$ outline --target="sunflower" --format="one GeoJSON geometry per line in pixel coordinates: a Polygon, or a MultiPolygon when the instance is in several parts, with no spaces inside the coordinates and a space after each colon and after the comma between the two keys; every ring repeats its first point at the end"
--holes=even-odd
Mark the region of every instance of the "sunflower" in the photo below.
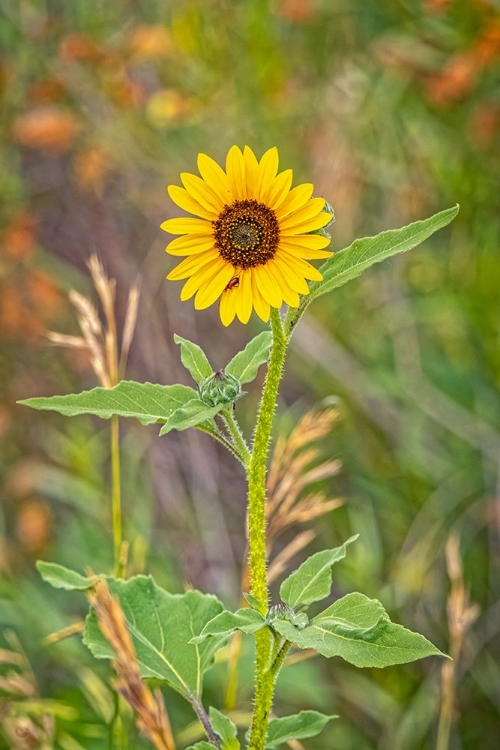
{"type": "Polygon", "coordinates": [[[195,309],[205,309],[220,298],[220,319],[226,327],[237,316],[242,323],[248,323],[253,308],[262,320],[268,321],[271,307],[280,308],[283,302],[292,307],[299,307],[300,295],[309,294],[308,280],[320,281],[322,277],[318,270],[306,261],[329,257],[332,253],[324,250],[330,241],[327,237],[310,233],[327,225],[333,217],[324,210],[325,199],[312,197],[313,185],[308,183],[291,188],[292,170],[278,171],[278,152],[276,148],[268,149],[259,162],[248,145],[242,151],[234,145],[228,152],[225,171],[207,155],[199,154],[197,164],[201,177],[186,173],[179,175],[184,187],[170,186],[167,191],[175,204],[185,211],[200,218],[176,218],[165,221],[161,226],[167,232],[180,236],[170,242],[166,249],[173,256],[188,256],[167,275],[168,280],[187,280],[181,292],[181,301],[194,297],[195,309]]]}

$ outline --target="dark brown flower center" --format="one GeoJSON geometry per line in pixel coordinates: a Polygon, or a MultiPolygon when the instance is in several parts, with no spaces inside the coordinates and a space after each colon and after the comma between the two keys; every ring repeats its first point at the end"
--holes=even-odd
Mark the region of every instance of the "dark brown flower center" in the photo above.
{"type": "Polygon", "coordinates": [[[217,220],[213,222],[215,245],[219,251],[222,258],[239,268],[244,269],[264,264],[274,257],[279,243],[279,225],[275,212],[265,205],[254,200],[236,200],[231,204],[224,207],[217,220]]]}

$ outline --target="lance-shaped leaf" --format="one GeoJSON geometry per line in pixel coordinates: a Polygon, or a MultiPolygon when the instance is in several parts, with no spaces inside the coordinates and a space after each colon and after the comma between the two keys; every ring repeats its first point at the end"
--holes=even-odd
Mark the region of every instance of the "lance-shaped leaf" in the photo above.
{"type": "Polygon", "coordinates": [[[254,633],[266,626],[266,620],[260,613],[253,609],[249,608],[242,608],[233,613],[228,611],[224,611],[217,615],[209,622],[204,626],[199,635],[192,639],[192,643],[200,643],[210,636],[219,638],[225,638],[231,635],[236,629],[246,633],[254,633]]]}
{"type": "Polygon", "coordinates": [[[320,269],[323,276],[323,281],[312,284],[309,300],[314,299],[342,285],[355,278],[372,265],[380,262],[396,254],[410,250],[421,243],[435,232],[449,224],[458,213],[459,209],[458,205],[440,212],[427,219],[415,222],[402,228],[385,231],[375,236],[362,238],[354,241],[348,248],[336,253],[323,264],[320,269]]]}
{"type": "MultiPolygon", "coordinates": [[[[207,622],[211,621],[222,609],[222,605],[216,597],[195,591],[174,595],[160,588],[150,576],[137,576],[127,580],[107,579],[111,593],[117,597],[123,610],[136,653],[141,676],[145,678],[155,678],[166,682],[190,700],[201,695],[203,674],[211,666],[214,654],[220,643],[220,639],[214,638],[200,644],[189,643],[190,639],[199,634],[207,622]]],[[[92,611],[87,618],[84,641],[95,657],[113,659],[115,655],[111,646],[101,633],[96,616],[92,611]]]]}
{"type": "Polygon", "coordinates": [[[329,550],[325,550],[314,554],[309,558],[280,585],[280,596],[283,602],[294,608],[310,604],[325,598],[330,594],[332,579],[332,565],[346,557],[346,547],[357,539],[359,535],[350,537],[342,546],[329,550]]]}
{"type": "Polygon", "coordinates": [[[271,626],[285,638],[303,649],[312,649],[327,657],[338,656],[358,667],[386,667],[392,665],[406,663],[432,655],[446,656],[424,637],[390,621],[381,603],[376,600],[372,600],[359,593],[351,593],[339,600],[313,619],[307,627],[301,630],[286,620],[274,620],[271,626]]]}
{"type": "Polygon", "coordinates": [[[123,381],[112,388],[97,387],[88,391],[60,396],[30,398],[19,403],[41,410],[53,410],[67,416],[89,414],[108,419],[115,415],[134,418],[145,425],[160,422],[166,422],[175,411],[191,400],[197,398],[197,392],[192,388],[182,385],[163,385],[130,381],[123,381]]]}
{"type": "Polygon", "coordinates": [[[295,715],[276,719],[271,719],[269,723],[266,744],[266,748],[275,748],[291,740],[309,738],[315,736],[321,732],[329,721],[339,717],[335,716],[328,716],[316,711],[308,710],[295,715]]]}
{"type": "Polygon", "coordinates": [[[243,350],[237,354],[228,364],[225,368],[225,372],[237,378],[242,384],[253,381],[257,375],[259,367],[268,360],[270,347],[272,342],[272,333],[269,331],[264,331],[251,340],[243,350]]]}
{"type": "Polygon", "coordinates": [[[191,427],[195,427],[210,420],[227,405],[221,404],[211,407],[206,404],[197,397],[186,403],[170,415],[160,431],[160,436],[168,433],[173,430],[183,431],[191,427]]]}
{"type": "Polygon", "coordinates": [[[427,219],[419,221],[398,229],[385,231],[375,236],[357,239],[348,247],[337,252],[319,268],[324,280],[310,284],[310,294],[302,298],[301,304],[297,311],[289,312],[287,328],[288,332],[294,327],[310,303],[321,295],[325,294],[357,277],[371,266],[399,253],[407,251],[417,246],[434,233],[449,224],[460,210],[458,205],[440,212],[427,219]]]}
{"type": "Polygon", "coordinates": [[[216,709],[210,706],[209,713],[210,722],[215,733],[219,736],[222,741],[222,750],[239,750],[240,744],[237,738],[237,728],[230,718],[226,716],[216,709]]]}
{"type": "Polygon", "coordinates": [[[211,366],[203,350],[196,344],[174,333],[174,339],[175,343],[180,344],[181,350],[181,360],[183,364],[190,373],[196,383],[200,383],[201,380],[211,375],[213,371],[211,366]]]}
{"type": "Polygon", "coordinates": [[[86,591],[94,585],[93,580],[59,564],[42,561],[36,561],[36,567],[43,580],[56,588],[68,590],[73,590],[86,591]]]}

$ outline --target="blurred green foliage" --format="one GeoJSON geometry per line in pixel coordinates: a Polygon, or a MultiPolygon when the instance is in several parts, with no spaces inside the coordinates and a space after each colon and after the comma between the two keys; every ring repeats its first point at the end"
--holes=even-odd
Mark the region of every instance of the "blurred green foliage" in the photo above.
{"type": "MultiPolygon", "coordinates": [[[[129,377],[163,383],[186,382],[172,333],[203,343],[213,364],[220,367],[248,340],[248,331],[238,324],[223,332],[215,309],[200,314],[178,301],[177,287],[163,280],[170,266],[158,226],[173,210],[164,188],[183,171],[194,171],[198,150],[220,159],[233,142],[261,151],[277,144],[284,165],[295,168],[296,181],[310,179],[336,210],[333,249],[341,249],[356,237],[409,223],[458,202],[462,209],[453,224],[413,252],[377,267],[314,305],[295,333],[282,398],[281,430],[286,432],[316,399],[338,395],[343,418],[324,447],[326,455],[343,459],[343,473],[327,491],[344,496],[346,504],[321,523],[321,548],[343,542],[352,532],[362,533],[355,550],[336,573],[336,596],[354,588],[379,597],[396,620],[419,630],[445,651],[450,643],[445,545],[452,532],[460,536],[466,586],[481,612],[466,638],[459,668],[452,748],[491,747],[500,719],[498,458],[500,445],[499,248],[500,17],[497,3],[486,0],[238,0],[91,3],[86,0],[7,0],[0,5],[0,238],[0,626],[4,648],[26,656],[2,665],[0,748],[107,749],[115,707],[107,666],[95,665],[76,637],[42,647],[43,637],[76,621],[83,613],[78,597],[46,589],[33,570],[37,556],[81,569],[110,570],[112,557],[107,425],[30,412],[14,405],[18,398],[68,392],[96,384],[82,352],[52,348],[44,337],[46,328],[77,333],[66,293],[72,288],[91,294],[85,262],[95,249],[117,282],[119,311],[124,312],[127,290],[137,275],[141,280],[140,315],[129,368],[129,377]],[[30,715],[34,726],[20,728],[13,715],[30,715]],[[12,672],[25,677],[24,694],[13,678],[12,672]],[[54,713],[54,727],[42,717],[54,713]]],[[[178,579],[222,596],[228,605],[238,601],[244,542],[244,484],[237,467],[204,437],[189,433],[158,439],[152,428],[123,427],[123,489],[132,571],[150,570],[162,586],[179,589],[178,579]]],[[[384,670],[356,670],[337,661],[306,660],[286,668],[278,685],[276,714],[311,708],[341,715],[309,748],[418,750],[435,746],[441,667],[437,660],[384,670]]],[[[197,730],[182,702],[169,692],[166,700],[175,730],[190,744],[197,730]]],[[[243,653],[237,707],[244,714],[251,706],[251,655],[243,653]]],[[[221,708],[226,665],[222,660],[208,677],[207,701],[221,708]]],[[[125,714],[122,747],[147,747],[125,714]]],[[[258,389],[252,388],[237,410],[250,426],[258,389]]]]}

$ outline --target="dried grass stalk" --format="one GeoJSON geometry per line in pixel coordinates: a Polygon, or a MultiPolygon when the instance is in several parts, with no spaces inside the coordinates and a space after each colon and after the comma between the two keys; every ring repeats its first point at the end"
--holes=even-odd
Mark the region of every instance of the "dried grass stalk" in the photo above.
{"type": "MultiPolygon", "coordinates": [[[[338,417],[338,411],[335,406],[327,405],[314,408],[305,414],[288,437],[280,437],[277,441],[268,474],[267,489],[268,498],[266,508],[267,522],[268,554],[271,559],[274,543],[285,530],[291,527],[317,518],[341,506],[343,502],[340,498],[328,499],[323,492],[309,493],[305,492],[311,484],[337,475],[341,468],[341,462],[337,460],[320,461],[316,466],[310,466],[320,459],[320,449],[314,444],[324,438],[331,430],[338,417]]],[[[285,570],[292,557],[311,542],[316,536],[314,529],[297,536],[281,551],[276,559],[271,562],[269,569],[269,580],[272,581],[285,570]]]]}
{"type": "Polygon", "coordinates": [[[447,604],[447,615],[450,638],[450,644],[449,648],[451,659],[444,662],[441,671],[441,698],[436,750],[444,750],[448,748],[455,705],[457,674],[466,636],[480,612],[478,605],[470,603],[469,591],[465,588],[463,573],[463,566],[460,551],[460,540],[456,534],[452,534],[448,539],[445,549],[447,571],[451,586],[447,604]]]}
{"type": "Polygon", "coordinates": [[[134,284],[130,289],[122,336],[121,347],[119,346],[115,311],[116,293],[116,281],[107,276],[102,264],[96,255],[92,255],[87,263],[104,317],[105,325],[102,323],[96,308],[89,298],[74,290],[70,291],[69,298],[75,309],[82,336],[71,336],[57,332],[48,331],[47,336],[56,345],[87,350],[90,363],[100,384],[104,387],[113,387],[124,377],[125,369],[136,324],[140,293],[138,285],[134,284]]]}
{"type": "Polygon", "coordinates": [[[158,750],[175,750],[175,744],[162,696],[160,691],[151,692],[141,678],[133,644],[127,628],[124,614],[117,599],[112,596],[105,581],[100,580],[94,587],[88,598],[95,612],[102,632],[115,651],[116,657],[113,666],[118,676],[114,686],[131,706],[135,714],[137,726],[151,741],[158,750]]]}

